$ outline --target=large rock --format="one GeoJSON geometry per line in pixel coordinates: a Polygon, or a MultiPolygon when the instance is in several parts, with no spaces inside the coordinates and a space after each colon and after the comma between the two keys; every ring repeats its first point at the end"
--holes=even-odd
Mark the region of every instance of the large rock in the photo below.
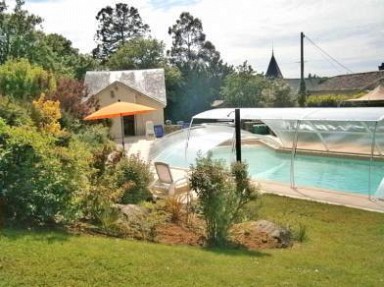
{"type": "Polygon", "coordinates": [[[128,219],[133,219],[139,216],[141,216],[147,213],[146,209],[137,205],[131,204],[115,204],[115,207],[120,210],[121,213],[125,215],[128,219]]]}
{"type": "Polygon", "coordinates": [[[278,225],[272,222],[265,220],[257,220],[259,221],[252,222],[248,225],[254,231],[258,233],[262,233],[265,234],[269,238],[276,241],[276,247],[280,248],[284,248],[288,247],[292,245],[292,234],[289,230],[278,225]]]}
{"type": "Polygon", "coordinates": [[[231,239],[241,245],[249,249],[261,249],[280,248],[284,248],[292,246],[293,242],[291,232],[287,229],[280,226],[272,222],[265,220],[254,221],[246,222],[234,225],[231,229],[231,239]]]}

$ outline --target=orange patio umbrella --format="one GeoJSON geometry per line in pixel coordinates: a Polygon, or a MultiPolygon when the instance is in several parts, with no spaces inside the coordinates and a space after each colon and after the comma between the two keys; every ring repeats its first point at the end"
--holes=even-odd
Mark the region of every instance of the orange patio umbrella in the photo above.
{"type": "Polygon", "coordinates": [[[102,108],[84,118],[84,120],[93,120],[109,118],[121,117],[122,133],[122,144],[124,150],[124,129],[123,118],[124,116],[140,114],[151,112],[155,110],[154,108],[143,105],[133,103],[125,102],[117,102],[102,108]]]}

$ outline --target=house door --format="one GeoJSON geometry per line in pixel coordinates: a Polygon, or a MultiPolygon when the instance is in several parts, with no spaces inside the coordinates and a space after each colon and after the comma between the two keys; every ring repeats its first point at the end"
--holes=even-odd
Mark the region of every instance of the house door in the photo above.
{"type": "Polygon", "coordinates": [[[135,134],[135,116],[133,115],[129,115],[131,116],[125,116],[123,117],[124,127],[124,135],[127,136],[134,136],[135,134]]]}

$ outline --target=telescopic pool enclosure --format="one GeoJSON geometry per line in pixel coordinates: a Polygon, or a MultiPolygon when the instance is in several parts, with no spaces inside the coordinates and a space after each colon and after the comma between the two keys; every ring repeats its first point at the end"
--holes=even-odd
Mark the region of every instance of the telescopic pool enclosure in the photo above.
{"type": "MultiPolygon", "coordinates": [[[[300,148],[304,149],[309,148],[315,150],[327,152],[339,152],[378,155],[383,155],[384,133],[384,108],[241,108],[240,111],[241,120],[260,121],[266,124],[281,142],[284,148],[295,149],[300,148]]],[[[192,120],[196,122],[196,119],[226,121],[234,119],[234,109],[225,108],[227,109],[216,109],[203,112],[194,116],[192,120]]]]}
{"type": "MultiPolygon", "coordinates": [[[[384,108],[375,108],[240,108],[240,117],[242,121],[255,121],[255,124],[261,122],[268,126],[273,135],[275,135],[281,149],[289,150],[291,153],[291,187],[295,188],[295,157],[298,150],[324,154],[329,154],[348,155],[368,158],[372,162],[375,160],[382,160],[384,153],[384,108]]],[[[201,122],[205,120],[211,121],[233,121],[235,116],[234,108],[224,108],[222,109],[215,109],[206,111],[196,115],[192,119],[191,126],[198,121],[201,122]]],[[[379,187],[384,189],[384,178],[379,187]]]]}

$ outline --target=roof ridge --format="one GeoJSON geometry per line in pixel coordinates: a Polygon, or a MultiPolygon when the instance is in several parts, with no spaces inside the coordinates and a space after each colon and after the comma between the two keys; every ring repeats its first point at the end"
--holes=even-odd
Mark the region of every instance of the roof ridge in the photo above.
{"type": "Polygon", "coordinates": [[[358,75],[369,74],[378,73],[382,73],[384,77],[384,70],[382,71],[372,71],[364,72],[352,73],[340,75],[333,76],[331,77],[327,77],[330,78],[342,77],[355,75],[357,76],[358,75]]]}

